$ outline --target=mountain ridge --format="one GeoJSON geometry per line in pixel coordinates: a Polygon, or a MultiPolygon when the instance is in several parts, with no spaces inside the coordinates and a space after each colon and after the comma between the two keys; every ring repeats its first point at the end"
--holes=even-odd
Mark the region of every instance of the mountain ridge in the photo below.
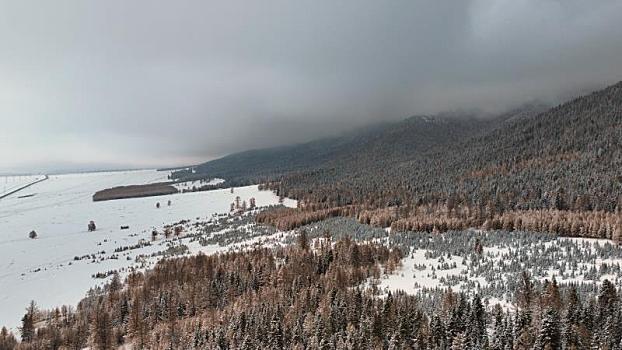
{"type": "MultiPolygon", "coordinates": [[[[385,145],[394,144],[391,153],[402,153],[400,157],[405,158],[405,152],[427,150],[429,146],[445,142],[444,133],[454,137],[468,137],[480,131],[482,127],[487,128],[497,122],[494,118],[478,118],[478,114],[445,114],[436,116],[428,115],[412,116],[398,122],[382,122],[348,131],[338,136],[327,137],[307,142],[262,149],[247,150],[197,165],[194,169],[199,176],[205,175],[227,178],[230,185],[248,184],[256,181],[260,178],[249,170],[261,166],[260,173],[262,178],[303,170],[309,170],[334,165],[349,158],[356,158],[356,153],[370,153],[385,145]]],[[[182,177],[181,172],[177,177],[182,177]]],[[[383,156],[381,151],[379,156],[383,156]]]]}
{"type": "Polygon", "coordinates": [[[527,106],[487,119],[479,119],[474,115],[465,115],[461,118],[414,116],[401,121],[355,131],[343,137],[319,140],[303,144],[236,154],[196,166],[199,176],[223,177],[229,186],[256,183],[263,183],[280,194],[301,200],[318,208],[328,208],[354,204],[366,207],[380,208],[393,205],[443,204],[450,198],[463,205],[483,207],[495,205],[499,211],[555,208],[565,210],[570,209],[615,211],[619,206],[622,180],[616,172],[622,165],[622,82],[544,110],[539,106],[527,106]]]}

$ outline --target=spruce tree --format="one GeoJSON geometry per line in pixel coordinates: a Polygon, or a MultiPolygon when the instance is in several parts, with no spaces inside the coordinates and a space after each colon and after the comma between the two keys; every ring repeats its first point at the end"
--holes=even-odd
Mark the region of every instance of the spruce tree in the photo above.
{"type": "Polygon", "coordinates": [[[610,315],[614,308],[614,304],[616,303],[618,299],[616,289],[614,285],[607,279],[605,279],[602,284],[598,297],[599,315],[605,319],[609,315],[610,315]]]}
{"type": "Polygon", "coordinates": [[[19,329],[21,334],[21,340],[24,342],[28,342],[32,341],[35,335],[35,321],[36,315],[38,311],[37,306],[33,300],[29,305],[26,310],[26,314],[22,317],[22,324],[19,329]]]}
{"type": "Polygon", "coordinates": [[[506,329],[505,330],[506,322],[503,316],[503,312],[500,306],[497,304],[493,311],[493,315],[494,325],[491,344],[491,350],[504,350],[506,341],[505,342],[506,333],[505,335],[506,329]]]}
{"type": "Polygon", "coordinates": [[[430,326],[431,330],[431,343],[437,348],[441,349],[445,348],[447,340],[446,331],[443,323],[439,316],[435,312],[435,314],[432,318],[430,326]]]}
{"type": "Polygon", "coordinates": [[[559,322],[557,313],[553,307],[547,307],[547,308],[543,317],[539,333],[533,350],[557,350],[561,349],[561,339],[559,322]]]}
{"type": "Polygon", "coordinates": [[[469,317],[469,327],[468,331],[471,345],[477,348],[483,348],[486,343],[487,345],[487,337],[486,312],[483,306],[479,295],[475,295],[472,301],[471,308],[471,313],[469,317]]]}

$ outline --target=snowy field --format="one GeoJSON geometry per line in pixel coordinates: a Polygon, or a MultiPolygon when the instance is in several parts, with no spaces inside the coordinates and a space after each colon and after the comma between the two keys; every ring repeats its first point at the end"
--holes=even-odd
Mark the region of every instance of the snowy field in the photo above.
{"type": "Polygon", "coordinates": [[[44,178],[44,175],[14,175],[10,176],[0,176],[0,197],[6,194],[25,186],[40,180],[44,178]]]}
{"type": "MultiPolygon", "coordinates": [[[[187,219],[182,237],[193,232],[192,222],[205,222],[227,213],[236,196],[247,201],[252,197],[256,198],[257,207],[277,204],[279,199],[272,192],[258,190],[257,186],[236,188],[233,194],[228,189],[153,197],[96,202],[91,201],[92,194],[101,189],[122,185],[153,183],[167,180],[168,172],[140,171],[55,175],[24,190],[0,200],[0,325],[16,327],[28,302],[34,299],[43,309],[64,304],[75,305],[90,287],[103,284],[106,279],[93,277],[114,270],[123,271],[130,267],[140,266],[145,267],[167,254],[177,252],[172,248],[184,239],[177,237],[164,238],[164,227],[187,219]],[[96,232],[87,232],[87,224],[91,219],[97,224],[96,232]],[[28,239],[28,233],[34,229],[38,235],[38,239],[28,239]],[[152,242],[152,233],[155,229],[160,233],[152,242]],[[156,209],[155,202],[161,202],[161,208],[156,209]],[[130,226],[125,230],[120,230],[120,226],[130,226]]],[[[196,236],[189,236],[194,241],[187,245],[190,252],[219,250],[219,245],[200,245],[196,236]]],[[[285,200],[285,205],[295,206],[295,201],[285,200]]]]}

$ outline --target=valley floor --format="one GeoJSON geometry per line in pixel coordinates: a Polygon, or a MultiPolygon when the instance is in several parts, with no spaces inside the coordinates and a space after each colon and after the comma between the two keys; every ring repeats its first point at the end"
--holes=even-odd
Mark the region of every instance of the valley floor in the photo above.
{"type": "MultiPolygon", "coordinates": [[[[238,196],[247,202],[254,197],[258,206],[277,205],[279,198],[269,191],[261,191],[255,186],[236,188],[233,194],[229,189],[168,195],[164,196],[97,202],[91,200],[92,194],[101,189],[117,186],[158,182],[166,180],[168,172],[147,171],[135,171],[56,175],[23,191],[0,200],[0,311],[0,325],[6,325],[15,330],[27,304],[34,299],[43,309],[65,304],[74,305],[83,297],[89,288],[105,283],[112,271],[126,272],[134,268],[145,269],[161,258],[180,251],[169,250],[173,238],[164,238],[164,226],[187,220],[184,231],[181,235],[190,239],[191,222],[204,222],[229,213],[230,205],[238,196]],[[97,224],[97,230],[89,233],[86,226],[91,219],[97,224]],[[39,236],[35,239],[28,239],[28,233],[34,229],[39,236]],[[160,234],[152,242],[152,233],[155,229],[160,234]],[[25,198],[19,198],[23,194],[33,195],[25,198]],[[156,209],[157,201],[162,205],[156,209]],[[122,231],[121,226],[130,227],[122,231]]],[[[201,246],[196,242],[187,249],[195,251],[218,249],[201,246]]],[[[285,200],[285,205],[295,206],[295,201],[285,200]]]]}
{"type": "MultiPolygon", "coordinates": [[[[379,267],[383,271],[363,284],[381,298],[402,291],[418,296],[420,306],[427,310],[437,310],[448,288],[472,296],[479,295],[489,310],[498,303],[506,310],[516,310],[515,294],[520,275],[527,270],[537,287],[554,278],[560,286],[573,285],[582,296],[595,296],[605,278],[620,288],[622,280],[622,248],[609,240],[561,238],[551,234],[520,232],[467,230],[442,233],[398,232],[362,224],[351,218],[332,218],[308,225],[293,231],[279,231],[275,228],[255,223],[253,212],[234,216],[230,215],[230,205],[237,199],[249,201],[252,196],[260,207],[277,205],[280,199],[270,191],[259,191],[257,186],[235,188],[233,194],[229,189],[92,203],[89,196],[96,190],[108,186],[161,181],[166,174],[146,171],[55,176],[29,189],[30,197],[10,196],[0,202],[0,310],[0,324],[9,325],[14,332],[28,302],[34,299],[42,310],[66,304],[75,305],[90,288],[104,286],[116,271],[122,278],[132,271],[149,269],[163,258],[231,251],[259,246],[274,247],[294,243],[302,229],[307,233],[311,247],[319,247],[326,232],[330,232],[333,242],[348,237],[358,242],[374,243],[401,250],[403,257],[400,265],[379,267]],[[98,226],[96,232],[87,232],[86,222],[93,219],[98,226]],[[33,228],[38,232],[38,239],[27,239],[27,232],[33,228]],[[120,226],[130,226],[126,231],[120,226]]],[[[283,205],[295,207],[297,202],[285,199],[283,205]]]]}

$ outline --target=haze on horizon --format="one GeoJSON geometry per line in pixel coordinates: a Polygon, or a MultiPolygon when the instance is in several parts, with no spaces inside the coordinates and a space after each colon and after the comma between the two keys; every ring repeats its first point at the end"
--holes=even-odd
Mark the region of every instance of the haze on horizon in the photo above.
{"type": "Polygon", "coordinates": [[[0,172],[11,172],[163,166],[193,164],[237,151],[308,140],[373,122],[460,109],[475,109],[494,112],[535,100],[554,102],[622,80],[622,2],[613,0],[593,1],[520,0],[424,1],[260,1],[95,1],[65,0],[44,2],[0,0],[0,172]]]}

